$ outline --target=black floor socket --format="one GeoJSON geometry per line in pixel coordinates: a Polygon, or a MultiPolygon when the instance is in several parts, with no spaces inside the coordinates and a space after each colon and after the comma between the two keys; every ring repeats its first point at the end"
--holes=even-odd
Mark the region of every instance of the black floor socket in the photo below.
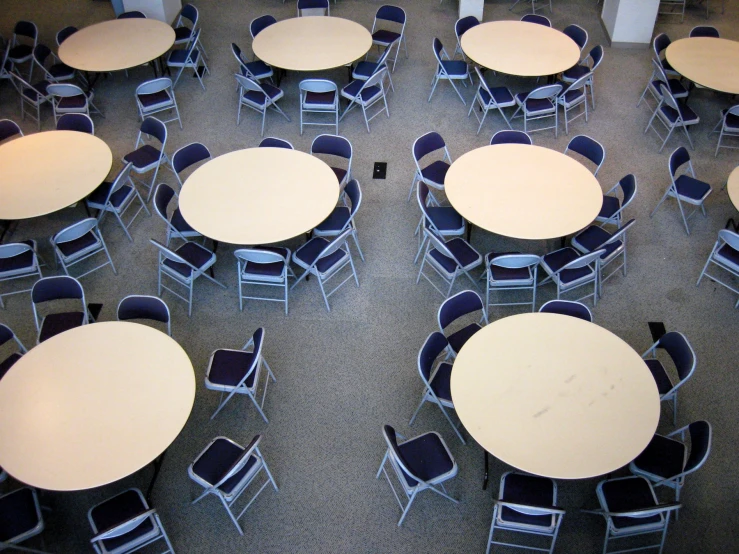
{"type": "Polygon", "coordinates": [[[660,338],[666,334],[666,330],[665,326],[663,322],[648,322],[649,329],[653,339],[653,342],[656,342],[660,340],[660,338]]]}
{"type": "Polygon", "coordinates": [[[373,170],[373,179],[386,179],[387,164],[386,162],[375,162],[373,170]]]}

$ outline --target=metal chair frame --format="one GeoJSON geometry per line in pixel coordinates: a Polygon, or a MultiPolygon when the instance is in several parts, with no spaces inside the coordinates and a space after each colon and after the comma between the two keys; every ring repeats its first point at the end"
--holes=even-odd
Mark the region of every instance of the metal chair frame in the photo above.
{"type": "Polygon", "coordinates": [[[461,80],[463,85],[466,87],[466,80],[473,84],[471,75],[467,66],[464,74],[458,74],[450,75],[447,71],[443,63],[445,61],[452,61],[438,38],[434,38],[432,44],[433,50],[437,63],[436,71],[432,80],[432,88],[428,100],[430,102],[437,85],[440,80],[447,80],[452,86],[465,106],[466,102],[460,91],[454,83],[455,80],[461,80]]]}
{"type": "Polygon", "coordinates": [[[99,228],[99,221],[94,218],[90,217],[71,225],[55,234],[51,239],[51,243],[54,249],[56,259],[66,275],[70,276],[69,269],[70,267],[104,251],[107,261],[75,277],[79,279],[110,264],[114,274],[118,274],[99,228]],[[75,241],[89,233],[94,237],[95,242],[76,252],[69,254],[65,254],[60,246],[65,243],[75,241]]]}
{"type": "Polygon", "coordinates": [[[237,262],[237,274],[239,289],[239,309],[243,312],[243,300],[247,299],[277,302],[284,302],[286,316],[288,313],[288,278],[295,275],[290,267],[291,250],[285,249],[288,255],[284,256],[276,252],[254,248],[244,248],[233,251],[237,262]],[[284,288],[284,298],[252,296],[245,295],[242,289],[243,285],[251,285],[275,287],[284,288]],[[248,264],[261,265],[283,263],[283,269],[279,276],[265,275],[260,272],[252,273],[247,272],[248,264]]]}
{"type": "Polygon", "coordinates": [[[285,95],[282,90],[273,97],[266,93],[262,85],[250,77],[238,74],[234,74],[237,82],[240,88],[239,93],[239,104],[237,112],[237,125],[240,125],[240,114],[242,106],[244,106],[262,114],[261,136],[264,136],[264,127],[266,119],[266,115],[269,108],[272,108],[282,115],[288,122],[291,121],[288,115],[275,103],[285,95]],[[245,97],[246,91],[257,92],[263,96],[264,102],[258,103],[245,97]]]}
{"type": "MultiPolygon", "coordinates": [[[[724,248],[728,248],[739,254],[739,234],[728,229],[724,229],[719,231],[717,239],[695,285],[698,286],[704,276],[728,289],[736,294],[739,294],[739,287],[737,288],[707,272],[709,264],[712,263],[739,279],[739,266],[721,253],[724,248]]],[[[739,298],[734,306],[735,308],[739,307],[739,298]]]]}
{"type": "Polygon", "coordinates": [[[325,79],[304,79],[299,83],[300,99],[300,133],[303,134],[303,125],[330,126],[335,126],[335,132],[338,136],[339,112],[339,99],[338,86],[332,81],[325,79]],[[330,122],[306,121],[304,114],[308,113],[334,114],[334,123],[330,122]],[[317,102],[311,103],[308,98],[310,94],[327,95],[333,92],[333,99],[331,103],[321,102],[317,102]]]}
{"type": "Polygon", "coordinates": [[[135,93],[136,101],[139,113],[139,119],[143,122],[144,118],[164,111],[174,110],[176,116],[170,119],[160,120],[165,124],[176,120],[182,130],[182,123],[171,78],[167,77],[160,77],[143,83],[138,86],[135,93]],[[150,95],[154,95],[163,91],[169,99],[146,107],[141,100],[141,96],[150,95]]]}
{"type": "Polygon", "coordinates": [[[552,85],[546,85],[533,90],[527,94],[521,93],[515,97],[518,106],[511,119],[518,117],[523,117],[524,121],[524,132],[528,133],[533,132],[551,129],[555,129],[555,137],[558,137],[558,108],[557,99],[563,88],[559,83],[552,85]],[[554,117],[555,126],[532,129],[528,129],[528,122],[547,118],[554,117]],[[533,111],[529,111],[527,107],[528,100],[548,100],[551,106],[543,109],[533,111]]]}
{"type": "Polygon", "coordinates": [[[531,305],[531,311],[535,311],[538,268],[542,258],[538,255],[517,253],[501,253],[492,258],[490,253],[485,256],[485,265],[486,269],[483,276],[486,280],[486,310],[493,306],[531,305]],[[499,291],[522,290],[532,290],[532,302],[506,302],[490,303],[490,290],[499,291]],[[527,269],[529,274],[528,279],[520,279],[516,278],[495,280],[491,266],[496,266],[504,269],[527,269]]]}
{"type": "Polygon", "coordinates": [[[512,129],[510,122],[503,111],[503,108],[517,106],[514,97],[506,87],[497,87],[493,90],[490,89],[478,66],[474,66],[474,70],[478,77],[479,85],[475,95],[472,99],[470,109],[468,112],[468,118],[473,112],[479,122],[477,133],[479,135],[482,126],[489,111],[496,109],[501,115],[509,129],[512,129]],[[512,100],[501,103],[497,102],[494,92],[505,92],[512,100]],[[478,107],[484,113],[480,119],[474,107],[478,107]],[[488,99],[487,103],[483,98],[483,93],[487,94],[488,99]]]}
{"type": "Polygon", "coordinates": [[[341,89],[341,96],[349,100],[349,103],[339,118],[339,122],[345,117],[350,110],[357,106],[361,106],[368,134],[370,131],[369,121],[370,121],[385,111],[388,119],[390,117],[389,110],[387,103],[385,86],[384,85],[385,77],[388,71],[387,64],[385,66],[381,66],[369,79],[363,81],[356,94],[352,94],[346,91],[356,80],[341,89]],[[377,104],[382,99],[383,106],[368,118],[368,109],[377,104]],[[364,96],[365,92],[371,92],[366,99],[364,96]]]}
{"type": "MultiPolygon", "coordinates": [[[[25,267],[16,269],[11,269],[0,272],[0,282],[26,278],[37,276],[41,279],[43,276],[40,267],[39,259],[35,249],[36,245],[34,241],[32,244],[22,243],[9,243],[0,245],[0,260],[12,258],[23,255],[27,252],[31,252],[31,264],[25,267]]],[[[29,292],[33,289],[29,288],[0,294],[0,308],[5,308],[4,298],[13,295],[29,292]]]]}
{"type": "MultiPolygon", "coordinates": [[[[477,254],[477,258],[463,267],[451,251],[447,248],[446,243],[432,228],[424,227],[423,231],[427,236],[428,240],[416,282],[418,284],[422,275],[445,299],[450,295],[455,281],[458,275],[465,274],[478,292],[479,288],[475,279],[470,275],[469,271],[481,265],[483,260],[481,255],[465,241],[468,247],[477,254]],[[442,291],[423,270],[427,260],[431,268],[449,285],[446,292],[442,291]],[[453,261],[456,266],[454,272],[449,272],[431,255],[432,247],[443,256],[453,261]]],[[[465,240],[457,238],[452,240],[465,240]]]]}

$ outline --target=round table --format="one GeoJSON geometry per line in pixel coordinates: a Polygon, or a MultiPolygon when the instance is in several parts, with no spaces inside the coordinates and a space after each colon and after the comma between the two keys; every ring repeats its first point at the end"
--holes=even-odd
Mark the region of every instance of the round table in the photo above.
{"type": "Polygon", "coordinates": [[[461,45],[464,53],[476,63],[490,69],[511,75],[532,77],[558,74],[576,65],[580,60],[580,49],[574,41],[558,30],[537,24],[518,21],[492,21],[475,26],[464,33],[461,39],[461,45]]]}
{"type": "Polygon", "coordinates": [[[627,343],[602,327],[570,316],[545,313],[526,313],[500,319],[486,326],[468,340],[455,359],[451,376],[451,393],[457,414],[471,436],[487,451],[504,462],[526,472],[548,477],[570,479],[595,477],[615,470],[631,462],[649,443],[659,422],[660,400],[656,384],[644,361],[627,343]]]}
{"type": "Polygon", "coordinates": [[[704,37],[683,38],[670,44],[666,50],[666,59],[674,69],[686,78],[699,85],[718,91],[731,94],[739,94],[739,73],[737,69],[739,65],[739,42],[725,39],[704,37]]]}
{"type": "Polygon", "coordinates": [[[69,36],[59,47],[59,56],[63,63],[76,69],[95,73],[128,69],[152,61],[167,52],[174,45],[175,33],[172,27],[163,22],[153,19],[135,18],[105,21],[86,27],[69,36]]]}
{"type": "Polygon", "coordinates": [[[286,70],[303,71],[319,71],[347,65],[365,55],[372,45],[372,38],[368,30],[358,23],[345,19],[333,17],[300,17],[280,21],[262,30],[253,41],[252,48],[255,55],[266,63],[286,70]]]}
{"type": "Polygon", "coordinates": [[[239,245],[269,244],[289,239],[311,230],[328,216],[336,205],[340,190],[336,175],[327,164],[315,157],[299,151],[281,148],[252,148],[227,153],[211,160],[193,172],[183,185],[179,199],[179,207],[188,224],[202,234],[216,241],[239,245]]]}
{"type": "Polygon", "coordinates": [[[739,211],[739,166],[732,171],[727,181],[727,191],[730,199],[735,208],[739,211]]]}
{"type": "Polygon", "coordinates": [[[112,162],[112,152],[104,141],[90,134],[72,131],[47,131],[29,135],[12,140],[0,146],[0,219],[16,220],[44,215],[66,207],[82,199],[95,189],[108,175],[112,162]]]}
{"type": "Polygon", "coordinates": [[[124,478],[155,460],[177,437],[189,417],[195,397],[195,378],[192,365],[185,351],[169,336],[153,328],[130,322],[101,322],[82,326],[57,335],[34,347],[13,366],[0,382],[0,465],[18,480],[38,488],[61,491],[81,490],[101,486],[124,478]]]}
{"type": "Polygon", "coordinates": [[[515,144],[501,144],[478,148],[466,153],[453,162],[445,177],[445,192],[452,206],[471,223],[488,231],[509,237],[532,240],[558,238],[578,231],[594,221],[602,206],[602,192],[598,181],[588,169],[576,160],[551,149],[535,146],[515,144]]]}

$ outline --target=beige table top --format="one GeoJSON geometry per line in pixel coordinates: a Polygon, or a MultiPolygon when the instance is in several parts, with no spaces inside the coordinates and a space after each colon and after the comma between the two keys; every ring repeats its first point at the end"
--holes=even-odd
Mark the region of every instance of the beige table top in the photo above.
{"type": "Polygon", "coordinates": [[[539,24],[517,21],[492,21],[475,26],[464,33],[461,40],[462,49],[473,61],[487,68],[511,75],[524,76],[535,76],[554,75],[572,67],[580,61],[580,49],[575,42],[560,31],[539,24]]]}
{"type": "Polygon", "coordinates": [[[66,64],[76,69],[94,72],[100,72],[122,70],[146,63],[159,57],[171,48],[176,37],[172,27],[163,22],[153,19],[135,19],[127,19],[106,21],[83,28],[66,39],[59,48],[59,58],[66,64]]]}
{"type": "Polygon", "coordinates": [[[735,208],[739,211],[739,166],[732,171],[727,181],[727,191],[730,199],[735,208]]]}
{"type": "Polygon", "coordinates": [[[81,326],[53,337],[33,348],[14,365],[0,382],[0,465],[19,481],[47,490],[82,490],[107,484],[125,477],[150,463],[174,441],[187,421],[194,402],[195,379],[192,365],[186,353],[173,339],[153,328],[130,322],[103,322],[81,326]]]}
{"type": "Polygon", "coordinates": [[[666,50],[666,58],[675,70],[688,79],[707,88],[731,94],[739,94],[739,42],[725,39],[704,37],[680,39],[670,44],[666,50]]]}
{"type": "Polygon", "coordinates": [[[645,363],[629,345],[606,329],[574,317],[554,314],[526,313],[500,319],[486,326],[465,344],[455,360],[451,377],[451,390],[456,412],[471,436],[484,448],[497,458],[521,470],[548,477],[569,479],[594,477],[613,471],[629,463],[646,447],[655,432],[660,417],[660,401],[656,384],[645,363]]]}
{"type": "Polygon", "coordinates": [[[107,144],[99,138],[86,133],[71,131],[47,131],[24,136],[0,145],[0,219],[16,220],[48,214],[70,205],[88,195],[108,176],[112,162],[112,153],[107,144]]]}
{"type": "Polygon", "coordinates": [[[218,241],[240,245],[268,244],[289,239],[311,230],[328,216],[335,206],[339,195],[339,185],[335,174],[326,163],[313,156],[299,151],[281,148],[252,148],[227,153],[211,160],[199,168],[186,180],[180,193],[179,204],[182,215],[193,228],[204,235],[218,241]]]}
{"type": "Polygon", "coordinates": [[[252,48],[257,57],[271,65],[288,70],[303,71],[318,71],[342,66],[353,62],[366,54],[372,45],[372,39],[368,30],[356,22],[336,17],[315,17],[311,16],[282,20],[262,30],[253,41],[252,48]]]}
{"type": "Polygon", "coordinates": [[[602,204],[602,192],[598,181],[588,169],[576,160],[556,151],[542,147],[516,144],[502,144],[482,147],[466,153],[453,162],[445,178],[445,190],[450,203],[462,216],[475,225],[496,234],[523,239],[547,239],[565,236],[580,230],[592,222],[599,212],[602,204]]]}

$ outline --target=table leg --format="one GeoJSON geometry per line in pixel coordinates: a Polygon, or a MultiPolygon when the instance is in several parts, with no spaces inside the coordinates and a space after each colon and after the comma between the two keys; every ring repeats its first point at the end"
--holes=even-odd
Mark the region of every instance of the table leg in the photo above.
{"type": "Polygon", "coordinates": [[[739,222],[735,222],[733,218],[729,218],[725,226],[725,229],[728,229],[733,226],[734,232],[739,233],[739,222]]]}
{"type": "Polygon", "coordinates": [[[487,490],[488,480],[488,475],[489,467],[488,463],[489,461],[489,457],[488,453],[485,449],[484,452],[484,471],[483,490],[487,490]]]}
{"type": "Polygon", "coordinates": [[[467,222],[467,226],[466,239],[468,243],[471,243],[471,236],[473,224],[471,222],[467,222]]]}
{"type": "Polygon", "coordinates": [[[88,95],[94,87],[101,74],[100,72],[89,72],[85,71],[85,79],[87,82],[87,91],[88,95]]]}
{"type": "Polygon", "coordinates": [[[155,483],[161,468],[166,453],[166,449],[152,462],[154,467],[154,472],[151,481],[147,490],[146,497],[147,502],[151,507],[151,497],[153,489],[155,483]]]}

